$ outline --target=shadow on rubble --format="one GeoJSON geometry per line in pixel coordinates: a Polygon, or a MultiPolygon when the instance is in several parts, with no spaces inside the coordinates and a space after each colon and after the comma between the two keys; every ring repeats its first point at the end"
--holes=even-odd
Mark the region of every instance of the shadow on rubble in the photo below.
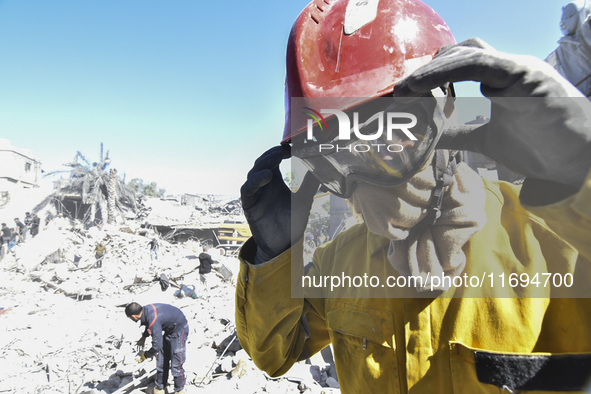
{"type": "Polygon", "coordinates": [[[107,380],[99,382],[89,382],[85,383],[79,392],[81,394],[103,394],[107,393],[111,394],[115,394],[146,393],[150,394],[153,393],[153,385],[156,371],[155,369],[148,371],[146,367],[142,367],[132,372],[126,372],[119,370],[110,376],[107,380]]]}
{"type": "Polygon", "coordinates": [[[212,346],[216,351],[217,357],[207,374],[200,382],[196,382],[197,387],[208,383],[212,380],[221,377],[226,376],[228,379],[236,375],[238,367],[238,362],[235,358],[237,352],[243,349],[242,348],[237,337],[235,329],[232,333],[224,337],[220,337],[213,342],[212,346]]]}

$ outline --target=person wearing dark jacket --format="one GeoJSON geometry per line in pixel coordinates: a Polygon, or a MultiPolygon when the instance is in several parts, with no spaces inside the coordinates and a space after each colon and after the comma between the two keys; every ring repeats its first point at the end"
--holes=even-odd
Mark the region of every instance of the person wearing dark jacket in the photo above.
{"type": "Polygon", "coordinates": [[[8,244],[12,236],[11,231],[12,230],[8,227],[7,227],[6,223],[2,223],[1,225],[2,239],[4,243],[8,244]]]}
{"type": "Polygon", "coordinates": [[[19,242],[24,242],[25,240],[27,228],[20,220],[19,218],[15,218],[14,220],[15,222],[17,233],[19,240],[19,242]]]}
{"type": "Polygon", "coordinates": [[[211,270],[213,262],[211,255],[207,253],[208,251],[208,247],[204,247],[202,252],[198,257],[200,261],[199,273],[201,274],[205,274],[211,272],[211,270]]]}
{"type": "Polygon", "coordinates": [[[0,232],[1,230],[0,247],[1,247],[0,252],[0,257],[2,257],[6,254],[8,250],[8,246],[11,239],[11,231],[9,227],[7,227],[6,223],[3,223],[2,222],[0,232]]]}
{"type": "Polygon", "coordinates": [[[37,214],[33,214],[32,217],[32,219],[30,231],[32,236],[34,237],[38,234],[40,225],[40,219],[37,214]]]}
{"type": "Polygon", "coordinates": [[[135,301],[126,306],[125,311],[127,317],[136,322],[140,321],[141,325],[146,327],[144,332],[137,345],[143,348],[147,336],[152,336],[152,346],[149,350],[140,352],[141,361],[156,356],[157,363],[156,388],[154,394],[164,393],[168,378],[169,369],[171,368],[174,379],[174,393],[182,393],[185,383],[185,373],[183,367],[186,357],[186,344],[188,332],[188,322],[181,310],[171,305],[157,303],[148,305],[143,307],[135,301]]]}
{"type": "Polygon", "coordinates": [[[26,239],[27,234],[30,232],[32,224],[32,220],[33,218],[30,213],[31,212],[27,212],[25,213],[24,224],[25,226],[23,238],[26,239]]]}

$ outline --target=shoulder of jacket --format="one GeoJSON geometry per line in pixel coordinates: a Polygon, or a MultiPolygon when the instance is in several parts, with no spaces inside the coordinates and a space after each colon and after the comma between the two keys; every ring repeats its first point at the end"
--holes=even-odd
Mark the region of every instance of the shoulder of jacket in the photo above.
{"type": "Polygon", "coordinates": [[[361,239],[367,239],[368,230],[365,223],[358,223],[340,233],[332,240],[322,245],[317,248],[317,252],[322,254],[325,252],[330,253],[334,253],[345,247],[353,242],[356,243],[361,239]]]}
{"type": "Polygon", "coordinates": [[[487,206],[490,204],[494,204],[498,206],[499,209],[508,210],[519,212],[529,212],[520,204],[519,196],[521,188],[521,184],[515,184],[504,181],[494,181],[483,179],[483,183],[485,189],[487,206]]]}
{"type": "Polygon", "coordinates": [[[535,223],[547,230],[552,231],[544,220],[522,205],[519,198],[521,185],[514,184],[504,181],[496,181],[484,180],[484,184],[486,193],[486,210],[488,215],[497,210],[502,215],[509,215],[513,217],[520,217],[525,218],[531,223],[535,223]]]}

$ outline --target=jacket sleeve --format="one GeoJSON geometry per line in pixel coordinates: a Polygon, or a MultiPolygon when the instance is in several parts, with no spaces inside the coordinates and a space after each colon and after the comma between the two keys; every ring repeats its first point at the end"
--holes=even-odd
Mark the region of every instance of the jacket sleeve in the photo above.
{"type": "Polygon", "coordinates": [[[148,354],[152,356],[158,356],[161,352],[163,348],[162,328],[158,320],[157,320],[151,328],[150,328],[152,340],[152,348],[148,350],[148,354]]]}
{"type": "Polygon", "coordinates": [[[548,225],[559,235],[566,241],[579,251],[587,260],[591,260],[591,226],[591,173],[590,171],[585,182],[579,191],[574,195],[556,203],[542,206],[531,207],[527,206],[533,213],[545,220],[548,225]]]}
{"type": "Polygon", "coordinates": [[[153,309],[153,316],[146,316],[147,318],[146,331],[145,329],[144,336],[146,332],[150,334],[152,338],[152,347],[146,352],[146,356],[155,356],[159,355],[163,347],[162,329],[161,320],[158,316],[158,312],[155,306],[150,305],[153,309]]]}
{"type": "Polygon", "coordinates": [[[202,253],[200,256],[200,261],[201,259],[205,262],[211,264],[209,265],[213,265],[213,261],[212,256],[206,253],[202,253]]]}
{"type": "MultiPolygon", "coordinates": [[[[305,274],[302,260],[292,262],[292,249],[288,250],[269,262],[253,265],[245,260],[245,256],[253,256],[257,246],[251,238],[243,247],[240,254],[241,265],[236,292],[236,312],[237,332],[240,343],[258,367],[272,376],[278,376],[287,372],[296,361],[304,359],[317,352],[329,344],[330,340],[324,316],[322,299],[310,299],[291,297],[291,279],[300,277],[305,274]]],[[[294,246],[294,250],[304,250],[300,243],[294,246]]]]}

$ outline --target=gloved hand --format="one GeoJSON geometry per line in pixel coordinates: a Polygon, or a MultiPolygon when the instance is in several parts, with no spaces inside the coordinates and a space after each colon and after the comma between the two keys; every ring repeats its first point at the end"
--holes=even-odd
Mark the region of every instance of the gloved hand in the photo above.
{"type": "Polygon", "coordinates": [[[309,172],[305,177],[297,193],[293,194],[283,180],[279,167],[282,160],[291,158],[291,148],[288,144],[271,148],[258,158],[248,174],[247,179],[241,189],[242,206],[253,236],[258,248],[254,264],[269,260],[277,256],[289,248],[291,244],[302,238],[306,227],[314,195],[318,189],[319,183],[309,172]]]}
{"type": "Polygon", "coordinates": [[[145,345],[145,341],[147,337],[143,336],[136,342],[136,347],[138,351],[144,350],[143,349],[145,345]]]}
{"type": "Polygon", "coordinates": [[[468,150],[484,154],[515,172],[530,178],[561,183],[579,189],[591,167],[591,104],[580,92],[549,65],[534,57],[508,54],[497,51],[479,39],[472,39],[459,44],[442,48],[433,60],[420,68],[395,87],[394,96],[418,96],[446,83],[470,80],[481,82],[481,92],[491,100],[491,122],[476,128],[460,127],[445,130],[437,148],[468,150]]]}
{"type": "Polygon", "coordinates": [[[146,357],[145,351],[142,351],[138,353],[135,359],[138,363],[141,363],[147,359],[149,357],[146,357]]]}

